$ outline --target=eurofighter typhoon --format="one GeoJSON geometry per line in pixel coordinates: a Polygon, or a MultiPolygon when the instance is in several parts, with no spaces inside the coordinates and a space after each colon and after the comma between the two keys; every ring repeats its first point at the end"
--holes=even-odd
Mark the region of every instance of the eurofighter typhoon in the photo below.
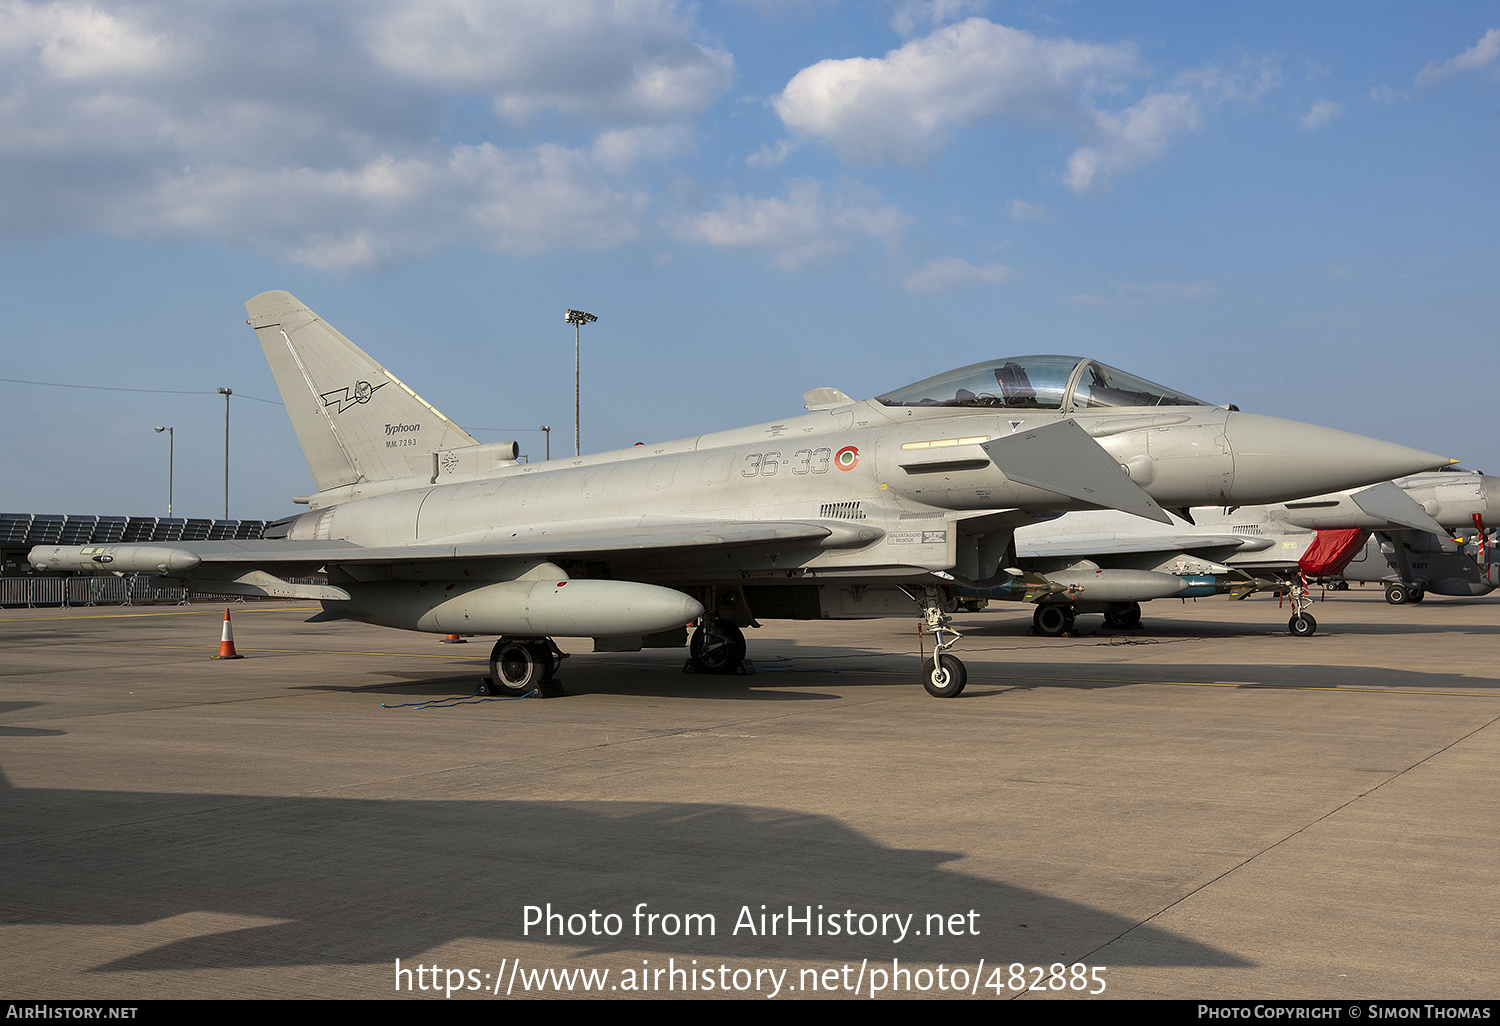
{"type": "Polygon", "coordinates": [[[29,555],[37,569],[159,573],[196,591],[319,599],[318,620],[347,619],[423,632],[499,635],[490,659],[494,690],[520,696],[553,677],[562,654],[553,637],[587,637],[611,651],[681,644],[693,624],[687,668],[706,673],[734,672],[747,654],[742,628],[770,618],[856,618],[921,615],[937,640],[921,679],[932,696],[955,697],[967,681],[949,620],[958,584],[986,587],[1015,578],[1014,529],[1072,509],[1112,508],[1167,523],[1163,507],[1262,504],[1368,484],[1449,464],[1443,457],[1349,433],[1215,406],[1085,358],[1028,355],[974,364],[862,401],[829,387],[805,393],[806,413],[763,425],[537,464],[518,462],[516,442],[481,444],[295,298],[274,290],[246,302],[250,322],[267,356],[317,486],[306,513],[274,524],[263,541],[39,547],[29,555]],[[326,584],[292,584],[284,577],[325,576],[326,584]]]}

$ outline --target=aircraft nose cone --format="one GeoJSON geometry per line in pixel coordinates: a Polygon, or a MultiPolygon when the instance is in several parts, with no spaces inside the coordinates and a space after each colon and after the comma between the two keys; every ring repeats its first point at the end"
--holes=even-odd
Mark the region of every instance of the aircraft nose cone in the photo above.
{"type": "Polygon", "coordinates": [[[1356,434],[1263,415],[1230,412],[1224,429],[1234,456],[1233,501],[1238,504],[1264,504],[1359,487],[1450,465],[1453,460],[1420,450],[1356,434]]]}

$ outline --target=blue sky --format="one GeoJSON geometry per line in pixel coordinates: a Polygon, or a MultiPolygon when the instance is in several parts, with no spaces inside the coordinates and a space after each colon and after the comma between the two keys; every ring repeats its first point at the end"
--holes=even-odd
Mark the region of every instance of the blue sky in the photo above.
{"type": "Polygon", "coordinates": [[[0,378],[94,386],[88,390],[0,381],[0,508],[24,512],[165,514],[167,447],[154,425],[176,427],[176,514],[222,514],[223,386],[233,388],[231,516],[286,516],[311,480],[244,312],[242,301],[265,289],[288,289],[484,442],[515,438],[538,459],[547,422],[555,453],[571,452],[572,333],[562,312],[577,306],[601,318],[583,330],[583,450],[594,451],[781,418],[800,411],[803,391],[826,384],[863,397],[987,357],[1054,352],[1092,356],[1202,398],[1412,444],[1500,474],[1493,416],[1500,228],[1500,13],[1493,3],[1194,4],[1190,3],[767,0],[692,4],[645,0],[81,3],[0,2],[0,378]]]}

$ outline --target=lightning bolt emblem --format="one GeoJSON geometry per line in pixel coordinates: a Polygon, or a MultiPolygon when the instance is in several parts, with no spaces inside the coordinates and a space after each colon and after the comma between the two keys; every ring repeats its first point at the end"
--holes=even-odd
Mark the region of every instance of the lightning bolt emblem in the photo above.
{"type": "Polygon", "coordinates": [[[353,386],[322,393],[320,397],[325,407],[331,407],[337,404],[336,412],[341,414],[352,405],[368,403],[374,391],[386,386],[386,382],[373,386],[369,382],[360,380],[353,386]]]}

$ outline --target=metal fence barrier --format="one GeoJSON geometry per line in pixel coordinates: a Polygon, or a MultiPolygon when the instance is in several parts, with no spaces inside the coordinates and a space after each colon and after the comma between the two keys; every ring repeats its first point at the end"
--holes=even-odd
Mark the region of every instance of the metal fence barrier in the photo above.
{"type": "MultiPolygon", "coordinates": [[[[153,575],[131,574],[126,576],[107,575],[66,577],[31,575],[0,577],[0,607],[78,606],[158,604],[187,604],[190,595],[184,587],[169,585],[153,575]]],[[[244,601],[241,597],[193,593],[197,598],[217,603],[223,601],[244,601]]]]}

